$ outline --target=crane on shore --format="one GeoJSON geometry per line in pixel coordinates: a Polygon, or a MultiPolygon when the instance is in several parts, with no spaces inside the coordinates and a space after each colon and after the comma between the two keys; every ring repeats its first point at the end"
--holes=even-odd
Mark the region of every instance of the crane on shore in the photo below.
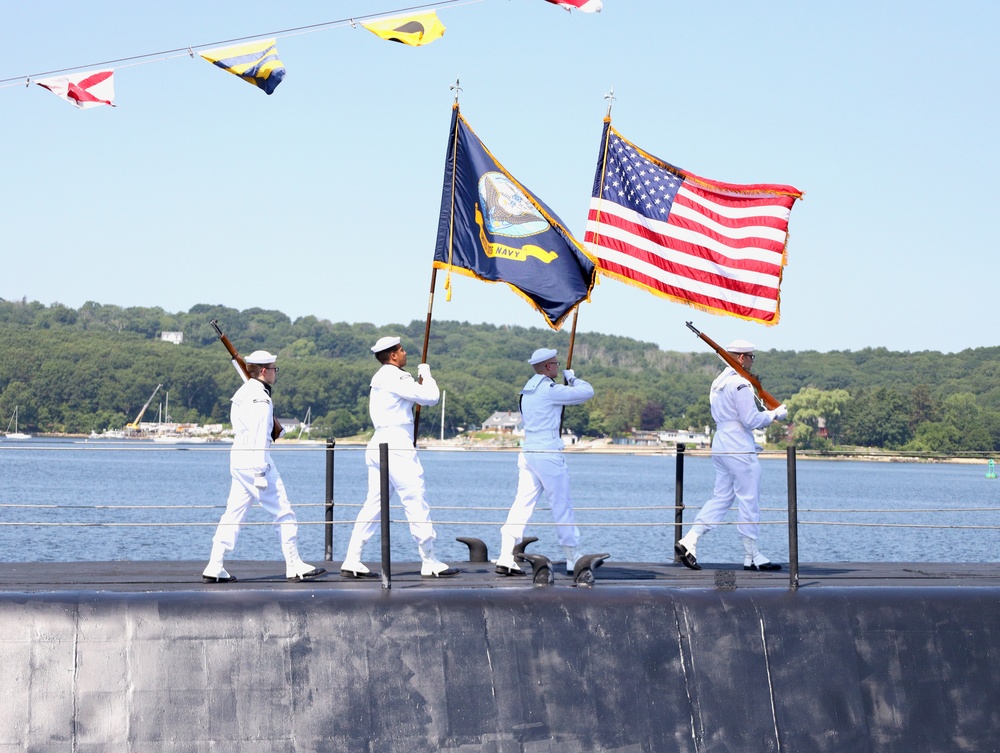
{"type": "Polygon", "coordinates": [[[157,393],[162,385],[158,384],[146,402],[142,407],[134,421],[126,425],[126,431],[134,431],[138,430],[140,421],[157,393]]]}

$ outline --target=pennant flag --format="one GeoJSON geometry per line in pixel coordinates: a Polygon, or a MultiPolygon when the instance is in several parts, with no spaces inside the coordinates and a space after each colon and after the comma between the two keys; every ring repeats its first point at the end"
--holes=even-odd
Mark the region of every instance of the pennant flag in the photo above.
{"type": "Polygon", "coordinates": [[[37,80],[36,84],[52,92],[80,109],[86,109],[104,105],[114,106],[113,70],[103,70],[86,72],[37,80]]]}
{"type": "Polygon", "coordinates": [[[602,10],[602,0],[546,0],[549,2],[564,8],[568,11],[575,9],[588,13],[599,12],[602,10]]]}
{"type": "Polygon", "coordinates": [[[659,160],[621,137],[606,118],[584,241],[597,260],[599,273],[636,286],[660,296],[715,314],[728,315],[772,325],[779,320],[779,288],[786,259],[787,231],[791,207],[803,192],[786,185],[736,185],[704,179],[659,160]]]}
{"type": "Polygon", "coordinates": [[[276,40],[272,39],[205,51],[199,53],[202,58],[256,86],[271,95],[285,76],[286,70],[278,56],[276,48],[276,40]]]}
{"type": "Polygon", "coordinates": [[[423,13],[378,20],[361,24],[365,28],[383,39],[413,46],[420,46],[428,44],[440,38],[446,29],[433,10],[423,13]]]}
{"type": "Polygon", "coordinates": [[[582,245],[576,241],[557,216],[498,163],[471,129],[454,105],[433,267],[449,271],[445,286],[450,300],[450,275],[452,271],[489,282],[504,282],[543,315],[550,327],[558,330],[567,314],[581,301],[588,300],[596,279],[595,266],[582,245]]]}

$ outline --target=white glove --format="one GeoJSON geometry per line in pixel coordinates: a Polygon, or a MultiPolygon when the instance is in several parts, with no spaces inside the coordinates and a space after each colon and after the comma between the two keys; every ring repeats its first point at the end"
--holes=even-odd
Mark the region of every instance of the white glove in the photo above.
{"type": "Polygon", "coordinates": [[[418,375],[421,379],[430,378],[431,376],[430,366],[426,363],[422,363],[418,365],[417,370],[418,375]]]}
{"type": "Polygon", "coordinates": [[[786,419],[787,415],[787,408],[785,404],[782,404],[772,411],[772,415],[775,420],[781,421],[786,419]]]}
{"type": "Polygon", "coordinates": [[[575,372],[571,369],[567,369],[563,371],[564,378],[567,384],[572,384],[575,379],[575,372]]]}
{"type": "Polygon", "coordinates": [[[759,453],[763,452],[764,448],[762,445],[755,443],[754,445],[756,454],[757,453],[759,453]]]}
{"type": "Polygon", "coordinates": [[[257,488],[262,490],[268,488],[268,482],[265,475],[257,475],[254,479],[253,485],[257,488]]]}

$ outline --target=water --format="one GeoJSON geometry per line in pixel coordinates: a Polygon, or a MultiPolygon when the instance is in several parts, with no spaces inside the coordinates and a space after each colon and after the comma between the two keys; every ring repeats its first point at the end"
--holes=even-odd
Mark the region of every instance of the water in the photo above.
{"type": "MultiPolygon", "coordinates": [[[[0,442],[0,561],[205,560],[229,491],[227,446],[160,447],[152,443],[35,439],[22,443],[0,442]]],[[[986,480],[986,464],[938,464],[800,460],[797,465],[800,562],[890,561],[973,562],[1000,561],[1000,479],[986,480]]],[[[616,561],[664,561],[672,559],[676,459],[671,455],[567,454],[584,552],[608,552],[616,561]]],[[[493,557],[499,548],[499,527],[513,498],[517,479],[516,452],[421,451],[430,505],[438,533],[437,553],[442,560],[466,561],[468,549],[454,538],[469,535],[485,540],[493,557]]],[[[273,453],[300,521],[300,548],[306,561],[321,561],[324,549],[325,452],[322,446],[288,446],[273,453]]],[[[339,448],[335,454],[334,562],[342,559],[357,508],[366,494],[367,478],[361,448],[339,448]]],[[[772,560],[788,561],[786,462],[783,454],[763,459],[761,548],[772,560]]],[[[254,508],[240,536],[234,559],[280,560],[276,534],[262,510],[254,508]]],[[[743,550],[734,525],[723,525],[701,539],[697,553],[701,562],[739,563],[743,550]]],[[[684,502],[694,508],[710,497],[714,476],[710,458],[687,456],[684,467],[684,502]]],[[[528,549],[561,559],[550,514],[542,502],[526,532],[540,539],[528,549]]],[[[392,524],[392,558],[412,562],[418,555],[404,523],[392,524]]],[[[365,549],[365,560],[380,559],[378,534],[365,549]]],[[[393,507],[392,519],[403,520],[403,510],[393,507]]],[[[684,520],[692,521],[696,511],[688,509],[684,520]]]]}

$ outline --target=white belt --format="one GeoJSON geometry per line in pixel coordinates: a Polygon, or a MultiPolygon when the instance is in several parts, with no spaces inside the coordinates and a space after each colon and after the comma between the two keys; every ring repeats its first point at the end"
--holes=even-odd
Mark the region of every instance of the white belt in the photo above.
{"type": "Polygon", "coordinates": [[[740,421],[723,421],[717,423],[717,429],[721,430],[728,427],[742,429],[746,430],[747,426],[746,428],[740,421]]]}

